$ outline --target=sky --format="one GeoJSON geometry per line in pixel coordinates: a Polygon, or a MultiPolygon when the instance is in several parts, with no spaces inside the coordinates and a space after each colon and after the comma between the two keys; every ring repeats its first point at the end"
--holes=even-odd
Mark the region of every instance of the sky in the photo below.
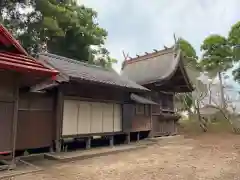
{"type": "Polygon", "coordinates": [[[240,20],[240,15],[239,10],[240,4],[240,0],[147,0],[79,0],[79,2],[98,11],[98,21],[101,27],[105,28],[108,32],[108,38],[106,42],[106,46],[110,52],[112,57],[118,59],[118,64],[114,65],[114,68],[119,72],[121,68],[121,64],[124,59],[122,52],[129,53],[129,56],[134,57],[138,54],[140,55],[146,52],[151,52],[155,49],[162,49],[164,45],[169,46],[173,44],[174,42],[173,34],[175,33],[177,37],[182,37],[189,41],[195,48],[198,54],[200,55],[200,46],[205,37],[211,34],[219,34],[227,36],[229,30],[233,24],[240,20]]]}
{"type": "MultiPolygon", "coordinates": [[[[181,37],[189,41],[194,47],[199,55],[201,55],[200,48],[201,44],[206,37],[212,34],[219,34],[225,36],[227,36],[230,29],[233,24],[240,20],[240,15],[239,10],[240,4],[240,0],[147,0],[79,0],[79,3],[81,3],[96,10],[98,14],[97,22],[108,31],[108,37],[106,42],[106,46],[112,57],[117,59],[118,63],[113,67],[120,73],[122,63],[124,59],[123,55],[123,51],[131,57],[153,51],[153,49],[162,49],[164,45],[167,46],[171,46],[174,42],[173,34],[175,33],[177,37],[181,37]]],[[[240,86],[230,78],[226,84],[230,84],[236,89],[240,89],[240,86]]],[[[239,94],[235,91],[232,91],[227,94],[235,98],[239,94]]],[[[240,112],[240,102],[237,103],[237,105],[240,112]]]]}

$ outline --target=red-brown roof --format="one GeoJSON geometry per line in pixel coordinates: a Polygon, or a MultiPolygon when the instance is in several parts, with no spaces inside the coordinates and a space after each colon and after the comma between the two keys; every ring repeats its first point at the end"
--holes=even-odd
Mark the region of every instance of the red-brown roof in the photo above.
{"type": "Polygon", "coordinates": [[[15,48],[13,52],[9,52],[5,51],[0,52],[0,68],[2,69],[13,70],[19,72],[30,72],[39,74],[46,75],[54,76],[58,74],[58,70],[51,69],[45,66],[30,56],[28,54],[24,49],[18,42],[8,31],[3,25],[0,25],[0,44],[3,46],[7,47],[11,47],[15,48]]]}

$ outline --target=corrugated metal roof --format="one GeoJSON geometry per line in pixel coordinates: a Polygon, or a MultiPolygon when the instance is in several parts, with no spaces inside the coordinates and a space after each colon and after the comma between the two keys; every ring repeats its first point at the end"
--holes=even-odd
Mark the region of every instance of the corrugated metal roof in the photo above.
{"type": "Polygon", "coordinates": [[[154,82],[165,79],[172,75],[175,71],[178,66],[180,58],[180,53],[178,54],[177,55],[173,48],[165,50],[156,52],[132,59],[125,61],[124,66],[122,71],[122,75],[127,77],[132,80],[140,84],[146,84],[154,82]]]}
{"type": "Polygon", "coordinates": [[[32,72],[40,74],[47,74],[54,75],[58,74],[58,71],[46,67],[42,64],[34,59],[30,57],[22,55],[11,54],[2,52],[0,52],[0,68],[14,70],[14,71],[23,72],[32,72]]]}
{"type": "Polygon", "coordinates": [[[136,102],[142,104],[148,104],[157,105],[157,103],[151,100],[146,98],[133,93],[130,95],[130,97],[131,99],[136,102]]]}
{"type": "Polygon", "coordinates": [[[46,67],[42,64],[33,58],[29,56],[27,52],[24,49],[17,41],[7,30],[4,26],[0,25],[0,44],[7,47],[12,46],[16,48],[17,49],[13,52],[17,52],[19,53],[14,53],[6,52],[5,50],[0,52],[0,68],[8,70],[13,70],[19,72],[24,72],[24,73],[28,72],[32,72],[45,75],[49,74],[50,75],[54,75],[58,74],[58,71],[46,67]]]}
{"type": "Polygon", "coordinates": [[[47,53],[40,53],[39,55],[39,59],[43,62],[60,71],[60,75],[65,76],[66,76],[71,79],[79,79],[81,80],[94,82],[116,86],[127,88],[136,89],[144,91],[150,91],[144,87],[139,85],[125,77],[120,76],[120,75],[113,70],[111,70],[105,69],[99,66],[92,65],[78,61],[64,57],[53,54],[47,53]]]}

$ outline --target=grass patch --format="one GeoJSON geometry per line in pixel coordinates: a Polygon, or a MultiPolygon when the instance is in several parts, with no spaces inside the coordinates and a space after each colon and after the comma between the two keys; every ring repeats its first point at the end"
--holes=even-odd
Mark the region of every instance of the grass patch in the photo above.
{"type": "MultiPolygon", "coordinates": [[[[182,120],[182,118],[179,122],[179,129],[180,133],[189,134],[199,134],[203,133],[203,132],[198,121],[199,120],[191,119],[186,119],[182,120]]],[[[215,120],[214,122],[210,122],[207,124],[208,130],[206,133],[226,133],[226,132],[230,133],[232,132],[232,128],[230,123],[226,120],[225,119],[221,119],[219,120],[215,120]]]]}

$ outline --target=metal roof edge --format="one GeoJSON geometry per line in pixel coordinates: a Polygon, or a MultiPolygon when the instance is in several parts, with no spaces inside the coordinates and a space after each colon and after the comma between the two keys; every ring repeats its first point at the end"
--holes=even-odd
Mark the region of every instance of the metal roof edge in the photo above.
{"type": "Polygon", "coordinates": [[[11,43],[18,51],[24,55],[29,56],[29,55],[26,51],[20,44],[12,35],[1,23],[0,25],[0,30],[3,34],[11,43]]]}
{"type": "Polygon", "coordinates": [[[37,60],[43,64],[45,66],[51,69],[56,70],[60,73],[56,76],[56,81],[63,82],[63,81],[68,82],[70,79],[70,77],[59,69],[52,65],[48,60],[49,57],[48,57],[44,55],[39,53],[38,56],[37,60]]]}

